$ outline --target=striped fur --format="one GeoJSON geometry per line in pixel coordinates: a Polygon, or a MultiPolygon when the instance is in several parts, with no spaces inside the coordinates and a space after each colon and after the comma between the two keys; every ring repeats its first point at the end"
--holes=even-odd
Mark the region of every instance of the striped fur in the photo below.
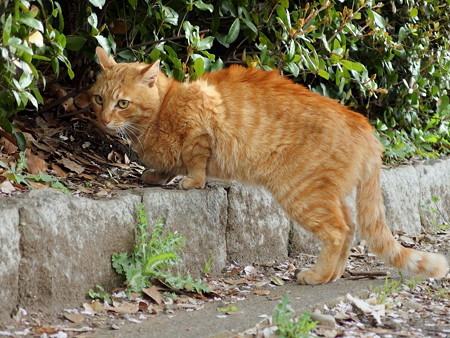
{"type": "Polygon", "coordinates": [[[97,53],[103,69],[91,91],[92,97],[99,95],[103,101],[100,105],[93,99],[92,106],[106,131],[121,134],[129,139],[144,164],[149,168],[141,178],[148,183],[165,183],[177,174],[187,176],[179,183],[182,189],[203,188],[207,177],[237,180],[248,184],[264,186],[295,221],[316,235],[322,241],[322,250],[313,269],[300,272],[297,277],[300,283],[319,284],[336,280],[343,274],[355,230],[345,199],[353,189],[357,190],[358,225],[371,250],[392,265],[411,273],[434,277],[442,277],[448,272],[448,264],[443,255],[420,252],[402,247],[393,237],[385,221],[380,183],[382,148],[366,118],[328,98],[316,94],[273,71],[269,72],[236,66],[217,72],[208,73],[198,80],[190,83],[180,83],[159,72],[159,62],[151,66],[139,63],[117,64],[99,47],[97,53]],[[122,98],[130,102],[125,110],[117,105],[122,98]]]}

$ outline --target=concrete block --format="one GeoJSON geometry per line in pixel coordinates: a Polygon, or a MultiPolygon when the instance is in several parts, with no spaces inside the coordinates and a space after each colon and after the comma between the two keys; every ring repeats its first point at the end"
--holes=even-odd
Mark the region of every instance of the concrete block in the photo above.
{"type": "Polygon", "coordinates": [[[419,195],[420,191],[419,184],[419,177],[417,171],[411,166],[400,166],[396,168],[382,170],[381,178],[386,217],[386,221],[391,230],[403,231],[409,234],[418,234],[421,230],[421,225],[419,211],[419,195]]]}
{"type": "Polygon", "coordinates": [[[19,215],[18,208],[5,207],[7,205],[0,205],[0,287],[0,323],[10,319],[12,314],[16,309],[19,297],[19,273],[20,251],[19,215]]]}
{"type": "Polygon", "coordinates": [[[288,255],[289,234],[291,227],[291,222],[287,214],[278,205],[269,192],[261,188],[244,186],[239,184],[232,184],[229,189],[228,194],[228,212],[227,243],[228,259],[242,264],[253,263],[264,263],[284,260],[288,255]]]}
{"type": "Polygon", "coordinates": [[[88,290],[98,284],[109,290],[120,285],[122,281],[111,267],[111,254],[124,251],[131,252],[134,240],[135,208],[141,199],[136,195],[121,195],[106,199],[98,200],[76,197],[53,191],[39,191],[35,190],[21,197],[21,207],[20,214],[22,239],[21,244],[22,256],[20,266],[20,304],[31,309],[41,309],[45,311],[79,305],[85,298],[88,290]]]}
{"type": "Polygon", "coordinates": [[[436,230],[436,226],[446,224],[448,225],[450,221],[450,158],[443,158],[441,159],[429,160],[413,167],[417,172],[419,177],[420,199],[420,210],[422,225],[427,229],[432,230],[436,230]],[[434,197],[438,199],[437,201],[433,201],[434,197]]]}
{"type": "Polygon", "coordinates": [[[295,222],[291,222],[292,226],[291,231],[289,237],[289,245],[288,249],[290,257],[295,257],[301,254],[317,255],[320,251],[321,245],[319,240],[311,233],[306,230],[300,226],[295,222]]]}
{"type": "Polygon", "coordinates": [[[225,266],[227,258],[226,245],[227,195],[225,190],[220,187],[214,187],[210,189],[185,191],[179,190],[170,190],[158,188],[144,189],[138,191],[143,197],[143,204],[148,213],[149,220],[156,221],[159,216],[164,219],[168,231],[177,232],[185,237],[186,241],[180,256],[182,260],[178,267],[179,271],[184,273],[188,272],[195,276],[200,275],[204,266],[210,261],[212,265],[211,273],[217,273],[225,266]]]}

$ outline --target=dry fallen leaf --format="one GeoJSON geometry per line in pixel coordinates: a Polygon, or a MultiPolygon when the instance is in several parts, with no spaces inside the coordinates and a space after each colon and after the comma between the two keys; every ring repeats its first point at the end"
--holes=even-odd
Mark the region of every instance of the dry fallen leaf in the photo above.
{"type": "Polygon", "coordinates": [[[34,333],[39,335],[43,335],[54,334],[58,332],[60,330],[58,329],[53,327],[43,326],[39,326],[34,328],[34,333]]]}
{"type": "Polygon", "coordinates": [[[84,315],[75,313],[66,313],[68,314],[64,314],[64,317],[70,321],[76,323],[81,323],[84,319],[84,315]]]}
{"type": "Polygon", "coordinates": [[[33,175],[39,174],[39,172],[46,173],[47,169],[47,164],[45,160],[31,153],[30,149],[27,149],[25,153],[26,155],[26,159],[27,159],[26,163],[29,170],[33,175]]]}
{"type": "Polygon", "coordinates": [[[68,169],[78,174],[84,173],[85,167],[82,166],[71,160],[67,158],[64,158],[58,161],[58,162],[68,169]]]}
{"type": "Polygon", "coordinates": [[[106,311],[105,307],[99,302],[95,302],[97,301],[90,303],[83,303],[83,306],[86,312],[90,314],[102,313],[106,311]]]}
{"type": "Polygon", "coordinates": [[[270,294],[270,291],[268,290],[256,290],[254,291],[256,295],[261,296],[266,296],[270,294]]]}
{"type": "Polygon", "coordinates": [[[52,163],[51,166],[52,168],[55,172],[58,177],[65,178],[67,177],[67,174],[61,167],[54,163],[52,163]]]}
{"type": "Polygon", "coordinates": [[[248,283],[248,279],[245,278],[243,279],[234,280],[230,279],[224,279],[224,281],[225,283],[233,285],[246,284],[248,283]]]}
{"type": "Polygon", "coordinates": [[[142,291],[154,301],[159,305],[163,303],[162,299],[161,294],[157,287],[156,286],[152,286],[148,288],[143,288],[142,291]]]}
{"type": "Polygon", "coordinates": [[[0,144],[6,152],[6,153],[11,154],[13,154],[17,152],[19,148],[7,139],[5,137],[1,137],[0,140],[0,144]]]}
{"type": "Polygon", "coordinates": [[[275,284],[276,285],[281,286],[285,284],[286,283],[282,280],[283,279],[279,277],[274,275],[271,275],[270,278],[271,282],[275,284]]]}
{"type": "Polygon", "coordinates": [[[37,30],[33,32],[33,33],[29,35],[28,40],[30,42],[34,44],[38,47],[42,47],[44,46],[44,42],[43,35],[37,30]]]}
{"type": "Polygon", "coordinates": [[[15,191],[16,191],[16,189],[9,180],[3,181],[5,182],[0,183],[0,191],[3,193],[9,194],[15,191]]]}
{"type": "Polygon", "coordinates": [[[83,93],[79,95],[74,99],[76,105],[80,108],[84,108],[88,106],[89,106],[90,102],[90,95],[86,93],[83,93]]]}
{"type": "MultiPolygon", "coordinates": [[[[67,96],[68,94],[66,90],[57,84],[52,84],[48,89],[49,93],[51,93],[55,98],[56,99],[60,99],[67,96]]],[[[73,97],[68,98],[68,99],[61,103],[61,105],[64,109],[65,112],[74,112],[78,110],[75,106],[73,97]]]]}
{"type": "Polygon", "coordinates": [[[138,303],[134,303],[118,304],[114,303],[114,305],[115,306],[106,308],[107,311],[115,312],[117,313],[124,314],[128,314],[137,313],[139,310],[139,305],[138,303]]]}
{"type": "Polygon", "coordinates": [[[38,182],[28,181],[28,184],[32,186],[33,188],[38,189],[44,189],[48,188],[48,186],[44,184],[38,182]]]}

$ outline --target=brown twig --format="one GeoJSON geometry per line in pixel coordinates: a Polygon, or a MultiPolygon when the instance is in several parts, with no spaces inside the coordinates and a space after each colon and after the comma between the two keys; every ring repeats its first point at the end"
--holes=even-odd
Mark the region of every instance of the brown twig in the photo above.
{"type": "Polygon", "coordinates": [[[374,277],[383,276],[387,276],[388,274],[387,272],[383,271],[356,271],[348,270],[349,274],[353,276],[365,276],[369,277],[370,276],[374,277]]]}
{"type": "Polygon", "coordinates": [[[59,98],[52,102],[48,104],[41,107],[39,111],[39,113],[43,113],[61,104],[67,100],[71,98],[75,97],[81,93],[89,88],[89,86],[85,86],[87,87],[80,88],[80,89],[69,92],[68,94],[60,98],[59,98]]]}
{"type": "Polygon", "coordinates": [[[73,116],[79,114],[92,111],[91,110],[91,107],[89,106],[82,108],[74,112],[72,112],[58,116],[58,118],[65,118],[73,116]]]}

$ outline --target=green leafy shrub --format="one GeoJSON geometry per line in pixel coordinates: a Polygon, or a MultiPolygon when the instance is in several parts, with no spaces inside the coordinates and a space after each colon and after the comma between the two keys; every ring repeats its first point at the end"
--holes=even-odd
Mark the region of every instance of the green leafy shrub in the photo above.
{"type": "Polygon", "coordinates": [[[169,267],[175,267],[179,260],[177,253],[184,243],[184,239],[181,235],[164,231],[164,222],[160,217],[155,226],[151,227],[147,218],[147,214],[142,205],[138,206],[138,215],[137,234],[133,253],[129,255],[126,253],[120,253],[112,255],[112,265],[116,272],[125,275],[128,290],[132,292],[141,292],[142,288],[152,285],[152,280],[158,279],[174,290],[182,290],[200,292],[209,292],[208,287],[198,280],[194,280],[189,276],[182,276],[178,274],[174,274],[169,271],[169,267]]]}
{"type": "Polygon", "coordinates": [[[51,0],[45,2],[45,7],[42,0],[32,1],[20,0],[11,1],[5,0],[0,5],[4,9],[4,13],[0,16],[0,77],[0,126],[8,132],[15,136],[21,149],[25,148],[25,141],[15,126],[10,123],[7,118],[26,107],[29,102],[36,110],[43,101],[40,91],[45,85],[47,80],[42,71],[50,67],[57,77],[61,72],[60,63],[64,64],[66,73],[72,78],[74,74],[64,51],[66,43],[66,38],[61,32],[64,24],[60,7],[58,3],[51,0]],[[51,26],[55,20],[57,27],[51,26]]]}
{"type": "MultiPolygon", "coordinates": [[[[116,56],[119,61],[141,61],[152,62],[160,58],[165,72],[181,81],[199,77],[205,72],[220,69],[229,64],[238,63],[269,70],[276,68],[296,81],[304,83],[312,90],[336,99],[369,117],[386,149],[385,161],[398,161],[415,155],[433,157],[450,153],[450,105],[447,91],[450,85],[450,20],[447,14],[448,0],[404,0],[396,2],[318,0],[314,1],[200,0],[131,0],[125,1],[81,0],[77,13],[78,25],[66,36],[62,34],[61,9],[55,1],[44,10],[40,0],[38,12],[27,1],[17,0],[0,19],[3,28],[2,57],[8,60],[6,66],[0,65],[0,75],[6,67],[16,82],[3,79],[2,91],[8,104],[7,114],[22,109],[27,102],[37,105],[41,99],[36,88],[36,80],[40,74],[38,64],[49,62],[56,73],[60,71],[57,65],[61,62],[67,66],[64,48],[71,53],[86,72],[91,70],[84,64],[92,63],[94,47],[98,44],[116,56]],[[28,39],[35,30],[43,35],[45,46],[38,48],[28,39]],[[31,71],[32,77],[16,70],[15,52],[31,71]],[[15,44],[23,47],[12,47],[7,44],[15,44]],[[58,24],[53,29],[52,21],[58,24]]],[[[83,72],[77,72],[77,76],[83,76],[83,72]]]]}

